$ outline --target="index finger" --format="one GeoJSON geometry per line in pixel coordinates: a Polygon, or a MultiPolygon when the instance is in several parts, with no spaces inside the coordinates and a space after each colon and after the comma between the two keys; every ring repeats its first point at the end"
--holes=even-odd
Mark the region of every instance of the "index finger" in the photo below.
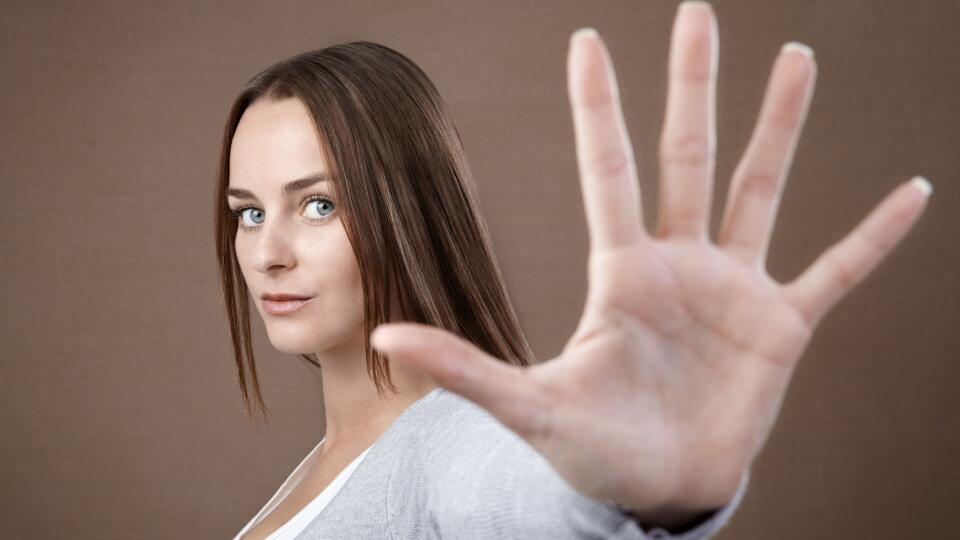
{"type": "Polygon", "coordinates": [[[567,65],[569,92],[575,132],[577,161],[586,214],[592,253],[612,249],[637,242],[646,236],[643,226],[640,193],[637,171],[621,108],[615,75],[605,45],[593,28],[581,28],[571,36],[567,65]]]}

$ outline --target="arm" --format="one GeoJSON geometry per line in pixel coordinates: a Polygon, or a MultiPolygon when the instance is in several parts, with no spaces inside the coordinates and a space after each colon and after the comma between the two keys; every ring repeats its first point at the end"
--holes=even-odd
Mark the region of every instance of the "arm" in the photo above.
{"type": "MultiPolygon", "coordinates": [[[[671,38],[666,115],[660,143],[660,202],[656,231],[646,230],[639,198],[639,180],[609,53],[595,30],[583,29],[570,37],[568,76],[578,163],[590,238],[587,299],[576,329],[556,358],[521,367],[498,359],[457,333],[418,323],[392,323],[378,327],[371,339],[376,348],[412,367],[427,372],[436,383],[478,404],[531,444],[572,487],[598,501],[613,501],[661,519],[661,501],[672,501],[671,486],[683,486],[679,501],[691,509],[709,508],[727,501],[768,440],[800,359],[821,319],[896,247],[926,208],[932,187],[920,177],[899,185],[847,235],[824,252],[797,278],[782,284],[766,272],[768,241],[786,176],[812,94],[818,65],[809,46],[786,43],[777,54],[752,139],[730,182],[730,192],[716,243],[709,233],[715,153],[716,17],[708,2],[681,2],[671,38]]],[[[587,525],[617,526],[616,518],[579,500],[556,500],[557,486],[546,500],[561,510],[583,510],[554,516],[555,523],[587,517],[587,525]]]]}
{"type": "Polygon", "coordinates": [[[724,526],[738,506],[747,487],[748,475],[744,477],[733,499],[690,530],[671,537],[664,529],[655,528],[648,531],[624,509],[613,503],[590,498],[571,487],[540,454],[512,432],[497,424],[491,424],[470,436],[448,440],[444,458],[434,465],[440,473],[429,490],[428,519],[438,537],[445,539],[469,538],[476,539],[511,539],[548,538],[552,540],[570,540],[604,538],[616,540],[643,540],[649,538],[708,539],[724,526]]]}

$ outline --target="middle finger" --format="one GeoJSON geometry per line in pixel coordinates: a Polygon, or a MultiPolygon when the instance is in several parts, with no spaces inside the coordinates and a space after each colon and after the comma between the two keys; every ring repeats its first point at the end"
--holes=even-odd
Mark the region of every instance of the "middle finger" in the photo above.
{"type": "Polygon", "coordinates": [[[660,171],[660,188],[657,237],[671,236],[706,239],[712,198],[715,155],[715,96],[718,42],[715,16],[709,2],[688,0],[680,4],[673,28],[669,60],[667,104],[659,151],[660,171]]]}

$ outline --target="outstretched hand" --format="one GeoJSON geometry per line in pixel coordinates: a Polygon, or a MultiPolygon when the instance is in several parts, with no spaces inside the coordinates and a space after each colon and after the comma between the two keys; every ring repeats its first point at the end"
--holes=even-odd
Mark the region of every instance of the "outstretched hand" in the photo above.
{"type": "Polygon", "coordinates": [[[806,45],[787,44],[776,59],[752,138],[734,173],[717,241],[710,241],[708,229],[715,163],[715,95],[718,43],[715,15],[707,2],[682,3],[672,31],[665,121],[660,141],[660,193],[657,231],[649,235],[643,224],[637,171],[620,105],[616,79],[605,45],[595,32],[585,28],[572,35],[567,66],[579,172],[590,236],[588,297],[578,327],[558,357],[526,368],[504,363],[450,332],[413,322],[381,325],[374,334],[374,345],[389,356],[425,371],[440,385],[480,405],[540,452],[569,484],[587,496],[613,501],[647,516],[716,508],[728,502],[769,436],[795,368],[821,318],[900,243],[925,208],[930,185],[920,178],[900,184],[849,234],[818,257],[799,277],[783,285],[766,274],[766,254],[779,200],[814,87],[817,63],[806,45]]]}

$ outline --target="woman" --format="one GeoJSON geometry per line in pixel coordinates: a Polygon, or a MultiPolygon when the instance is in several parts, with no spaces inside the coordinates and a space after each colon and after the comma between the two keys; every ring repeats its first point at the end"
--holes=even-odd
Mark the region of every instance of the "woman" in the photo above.
{"type": "Polygon", "coordinates": [[[779,284],[765,273],[767,243],[784,181],[811,97],[817,67],[809,47],[788,43],[777,58],[754,134],[731,183],[731,191],[716,245],[707,236],[713,177],[717,33],[714,13],[706,1],[681,3],[671,42],[667,109],[660,150],[661,194],[658,231],[652,237],[644,231],[636,173],[608,54],[596,33],[584,28],[572,37],[567,69],[577,153],[590,236],[589,291],[583,318],[560,356],[536,363],[508,299],[478,207],[476,192],[456,129],[437,91],[420,69],[397,51],[362,41],[298,55],[268,68],[250,81],[231,109],[224,138],[217,190],[217,248],[244,404],[251,418],[254,404],[264,414],[250,343],[247,293],[263,318],[272,345],[322,369],[326,435],[236,538],[640,538],[685,532],[684,538],[706,538],[726,523],[746,490],[750,467],[771,430],[794,368],[819,320],[900,241],[925,208],[930,185],[920,177],[899,187],[852,232],[791,283],[779,284]]]}

